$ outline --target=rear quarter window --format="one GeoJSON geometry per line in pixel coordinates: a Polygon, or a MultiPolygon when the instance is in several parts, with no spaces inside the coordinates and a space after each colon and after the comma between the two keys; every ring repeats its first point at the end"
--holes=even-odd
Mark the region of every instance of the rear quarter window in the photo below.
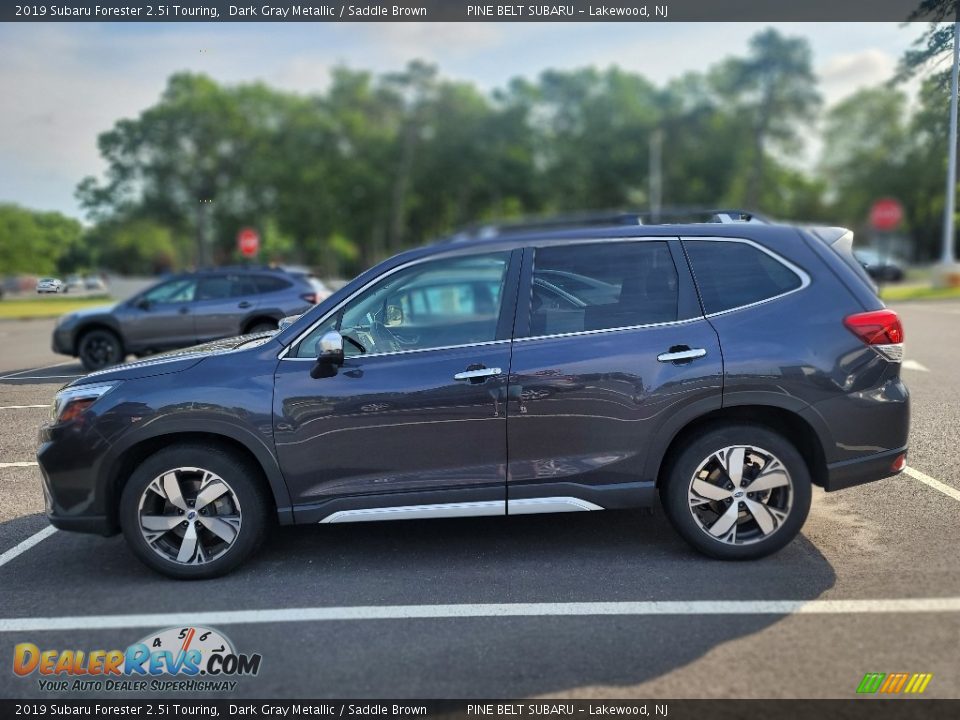
{"type": "Polygon", "coordinates": [[[706,314],[710,314],[748,305],[773,298],[801,287],[804,281],[797,273],[769,254],[750,244],[737,241],[685,240],[684,245],[691,263],[706,314]]]}
{"type": "Polygon", "coordinates": [[[284,279],[276,277],[263,275],[265,276],[255,276],[254,281],[258,293],[267,293],[280,291],[291,287],[292,283],[284,279]]]}

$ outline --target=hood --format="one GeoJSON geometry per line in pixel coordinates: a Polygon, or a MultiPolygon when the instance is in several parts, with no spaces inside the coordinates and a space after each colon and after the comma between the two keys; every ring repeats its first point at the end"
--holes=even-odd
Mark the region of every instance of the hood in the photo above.
{"type": "Polygon", "coordinates": [[[255,348],[268,342],[275,336],[275,331],[226,338],[191,347],[160,353],[141,360],[116,366],[91,373],[70,383],[71,386],[108,380],[128,380],[152,376],[181,372],[194,366],[205,358],[237,350],[255,348]]]}
{"type": "Polygon", "coordinates": [[[109,314],[117,308],[117,303],[83,308],[66,313],[59,319],[62,323],[66,318],[79,319],[98,315],[109,314]]]}

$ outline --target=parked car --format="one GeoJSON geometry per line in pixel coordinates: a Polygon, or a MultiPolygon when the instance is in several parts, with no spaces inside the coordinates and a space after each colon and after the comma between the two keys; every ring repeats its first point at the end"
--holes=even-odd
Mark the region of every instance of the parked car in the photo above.
{"type": "Polygon", "coordinates": [[[313,286],[317,303],[321,302],[332,294],[331,289],[308,268],[304,266],[281,266],[280,269],[295,277],[302,278],[308,282],[313,286]]]}
{"type": "Polygon", "coordinates": [[[909,395],[900,377],[903,331],[896,313],[884,307],[852,252],[849,231],[746,223],[570,228],[501,233],[483,240],[438,244],[399,255],[371,269],[275,334],[227,340],[88,375],[59,391],[38,452],[50,521],[58,528],[109,535],[122,531],[135,556],[154,569],[175,578],[211,577],[232,570],[257,548],[273,521],[302,524],[586,511],[662,504],[674,528],[696,549],[717,559],[761,558],[789,544],[804,525],[815,486],[830,492],[897,474],[905,467],[909,424],[909,395]],[[569,285],[556,295],[557,272],[594,279],[583,296],[569,285]]]}
{"type": "Polygon", "coordinates": [[[106,290],[106,286],[102,280],[102,279],[94,275],[88,275],[83,280],[83,288],[89,291],[102,291],[106,290]]]}
{"type": "Polygon", "coordinates": [[[855,257],[864,267],[869,276],[876,281],[897,282],[902,281],[905,276],[904,262],[896,257],[867,248],[857,248],[854,252],[855,257]]]}
{"type": "Polygon", "coordinates": [[[58,293],[64,291],[64,284],[60,279],[45,277],[47,278],[42,278],[37,282],[36,289],[37,293],[43,294],[50,293],[58,293]]]}
{"type": "Polygon", "coordinates": [[[84,280],[78,275],[68,275],[65,281],[64,288],[64,292],[85,290],[84,280]]]}
{"type": "Polygon", "coordinates": [[[80,358],[86,370],[98,370],[123,361],[128,353],[141,356],[161,351],[185,347],[220,338],[277,329],[277,322],[285,316],[303,312],[316,303],[316,291],[307,280],[272,269],[227,268],[173,276],[116,305],[91,308],[67,314],[59,319],[53,332],[52,347],[55,352],[80,358]]]}

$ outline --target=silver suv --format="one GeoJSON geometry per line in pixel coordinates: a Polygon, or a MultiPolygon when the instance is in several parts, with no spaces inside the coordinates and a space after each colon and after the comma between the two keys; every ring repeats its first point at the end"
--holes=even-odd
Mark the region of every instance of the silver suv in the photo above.
{"type": "Polygon", "coordinates": [[[97,370],[121,362],[129,354],[140,356],[160,351],[185,347],[215,339],[276,329],[279,320],[286,316],[302,313],[325,298],[323,290],[306,274],[266,268],[222,268],[171,277],[116,305],[93,308],[64,315],[58,321],[53,334],[52,345],[54,352],[79,357],[87,371],[97,370]]]}

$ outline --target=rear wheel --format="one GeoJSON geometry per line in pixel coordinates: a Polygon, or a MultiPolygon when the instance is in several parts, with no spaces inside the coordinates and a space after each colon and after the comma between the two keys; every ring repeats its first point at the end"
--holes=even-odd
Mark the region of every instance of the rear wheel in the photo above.
{"type": "Polygon", "coordinates": [[[163,574],[177,579],[198,579],[220,576],[233,569],[251,555],[261,543],[269,523],[271,505],[258,472],[242,459],[219,447],[191,444],[166,448],[150,457],[136,469],[124,488],[120,503],[120,523],[129,546],[142,562],[163,574]]]}
{"type": "Polygon", "coordinates": [[[88,371],[99,370],[122,362],[124,356],[120,339],[115,333],[106,329],[96,329],[85,332],[80,339],[78,345],[78,354],[84,368],[88,371]]]}
{"type": "Polygon", "coordinates": [[[709,431],[689,442],[676,457],[661,488],[661,497],[667,516],[680,534],[697,550],[720,559],[754,559],[774,553],[792,541],[800,531],[809,511],[812,489],[809,472],[803,459],[793,445],[779,434],[763,427],[748,425],[735,425],[709,431]]]}

